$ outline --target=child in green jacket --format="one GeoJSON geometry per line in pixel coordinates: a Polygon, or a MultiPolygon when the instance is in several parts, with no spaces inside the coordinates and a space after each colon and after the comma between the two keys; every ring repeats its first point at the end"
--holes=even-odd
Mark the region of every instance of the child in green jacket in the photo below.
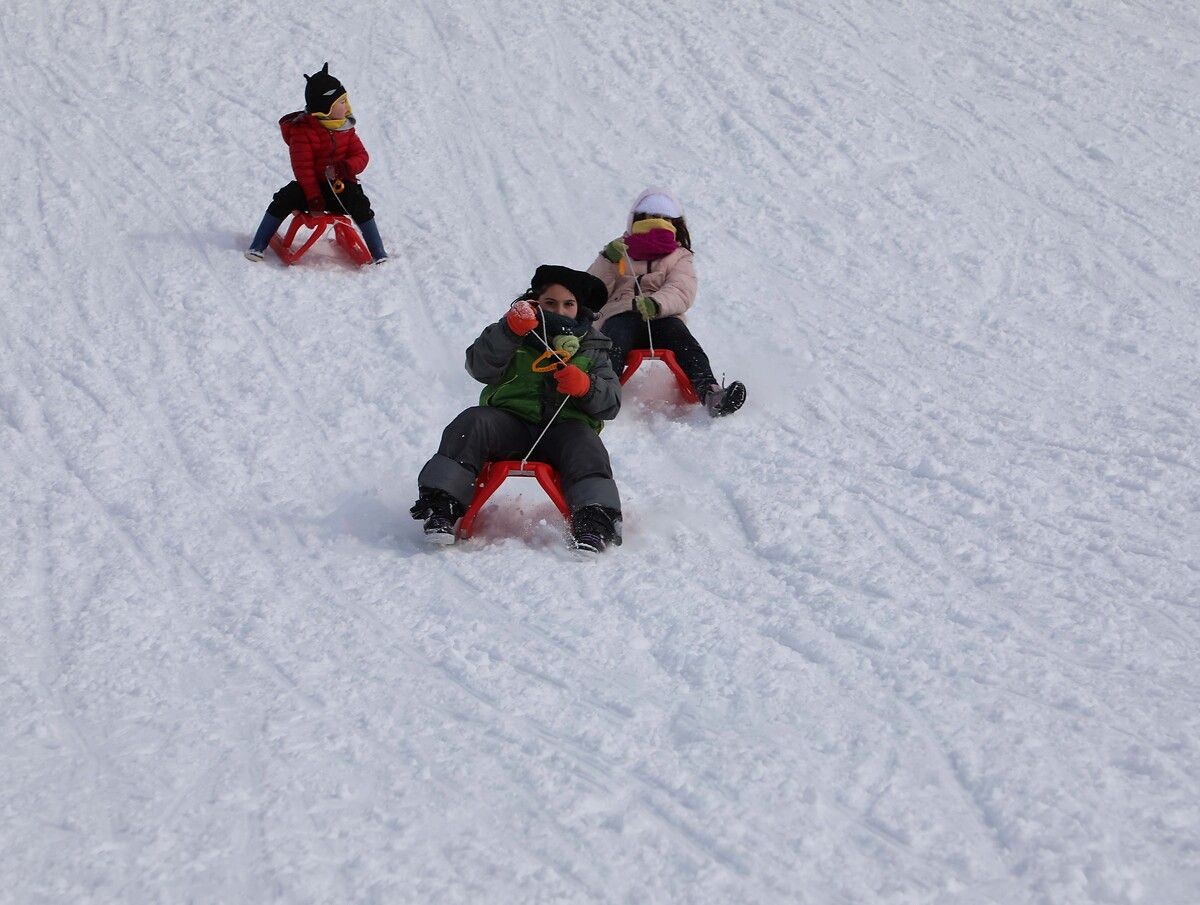
{"type": "Polygon", "coordinates": [[[538,266],[529,288],[499,321],[488,326],[466,351],[466,367],[471,376],[485,385],[477,405],[462,411],[445,429],[438,452],[425,464],[418,477],[420,497],[411,510],[413,517],[424,521],[424,534],[435,544],[453,544],[456,524],[471,502],[477,475],[485,462],[512,459],[546,462],[557,471],[571,514],[572,548],[598,554],[611,543],[620,544],[621,508],[607,451],[599,436],[602,422],[616,417],[620,407],[620,383],[609,361],[610,340],[590,325],[608,295],[602,282],[589,274],[553,264],[538,266]]]}

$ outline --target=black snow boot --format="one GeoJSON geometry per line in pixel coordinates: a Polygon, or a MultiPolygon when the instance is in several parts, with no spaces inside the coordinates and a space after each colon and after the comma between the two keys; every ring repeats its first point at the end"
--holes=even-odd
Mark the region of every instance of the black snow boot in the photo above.
{"type": "Polygon", "coordinates": [[[456,523],[464,513],[464,508],[458,500],[443,490],[433,488],[421,487],[419,500],[411,507],[410,513],[414,519],[424,520],[423,530],[428,540],[436,544],[447,545],[454,544],[456,537],[456,523]]]}
{"type": "Polygon", "coordinates": [[[609,544],[621,545],[621,517],[618,511],[597,505],[587,505],[572,512],[571,527],[572,536],[570,546],[572,550],[585,554],[597,554],[603,552],[609,544]]]}
{"type": "Polygon", "coordinates": [[[714,383],[705,388],[698,389],[698,394],[708,413],[712,417],[720,417],[731,414],[741,408],[746,399],[746,389],[743,383],[739,381],[734,381],[727,386],[721,386],[714,383]]]}

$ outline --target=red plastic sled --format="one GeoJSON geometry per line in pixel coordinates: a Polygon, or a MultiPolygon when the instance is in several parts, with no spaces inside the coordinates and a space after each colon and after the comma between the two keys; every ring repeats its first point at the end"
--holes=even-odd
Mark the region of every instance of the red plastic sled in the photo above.
{"type": "Polygon", "coordinates": [[[270,245],[284,262],[289,265],[293,264],[306,254],[329,227],[333,227],[335,241],[357,265],[365,265],[373,259],[349,216],[338,214],[313,214],[296,210],[292,215],[292,219],[282,239],[277,235],[270,240],[270,245]],[[292,245],[297,233],[302,227],[312,231],[302,245],[293,249],[292,245]]]}
{"type": "Polygon", "coordinates": [[[502,460],[484,464],[475,482],[475,492],[471,503],[459,524],[456,535],[461,538],[469,538],[476,518],[483,505],[509,475],[535,477],[557,508],[569,522],[570,514],[557,474],[550,465],[540,462],[512,460],[502,460]]]}
{"type": "Polygon", "coordinates": [[[624,385],[646,359],[656,359],[662,361],[674,375],[681,394],[686,402],[691,403],[701,402],[690,380],[686,377],[673,352],[668,350],[635,349],[630,351],[626,359],[624,369],[620,377],[620,385],[624,385]]]}

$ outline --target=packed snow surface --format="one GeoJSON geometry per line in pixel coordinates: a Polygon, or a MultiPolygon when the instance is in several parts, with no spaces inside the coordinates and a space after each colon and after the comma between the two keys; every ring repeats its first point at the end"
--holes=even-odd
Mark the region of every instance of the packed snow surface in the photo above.
{"type": "Polygon", "coordinates": [[[478,0],[443,3],[6,0],[0,22],[3,309],[0,340],[0,902],[307,902],[1194,903],[1200,900],[1200,211],[1195,203],[1200,139],[1200,12],[1192,2],[1011,2],[478,0]],[[566,554],[559,515],[532,481],[510,481],[461,547],[431,551],[406,511],[444,425],[479,392],[461,367],[464,347],[520,293],[541,261],[584,267],[623,227],[631,198],[656,183],[684,199],[702,288],[689,322],[720,372],[749,386],[747,408],[719,422],[676,402],[662,373],[647,365],[626,387],[623,413],[604,432],[624,500],[626,543],[589,564],[566,554]],[[326,61],[347,86],[372,163],[364,175],[392,263],[357,271],[326,244],[295,268],[240,256],[272,193],[291,177],[275,120],[302,105],[303,77],[326,61]]]}

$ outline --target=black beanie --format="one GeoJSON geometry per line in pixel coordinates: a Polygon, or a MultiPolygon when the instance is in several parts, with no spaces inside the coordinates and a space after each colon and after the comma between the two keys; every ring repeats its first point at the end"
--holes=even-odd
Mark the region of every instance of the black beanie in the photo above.
{"type": "Polygon", "coordinates": [[[549,285],[558,284],[567,288],[575,297],[581,309],[589,309],[592,313],[599,312],[607,300],[607,290],[602,280],[589,273],[568,268],[564,266],[544,264],[537,267],[531,282],[531,291],[538,295],[549,285]]]}
{"type": "Polygon", "coordinates": [[[326,62],[320,71],[312,75],[305,74],[306,84],[305,92],[306,110],[310,113],[316,113],[327,114],[333,104],[338,98],[347,93],[345,88],[339,80],[328,73],[328,62],[326,62]]]}

